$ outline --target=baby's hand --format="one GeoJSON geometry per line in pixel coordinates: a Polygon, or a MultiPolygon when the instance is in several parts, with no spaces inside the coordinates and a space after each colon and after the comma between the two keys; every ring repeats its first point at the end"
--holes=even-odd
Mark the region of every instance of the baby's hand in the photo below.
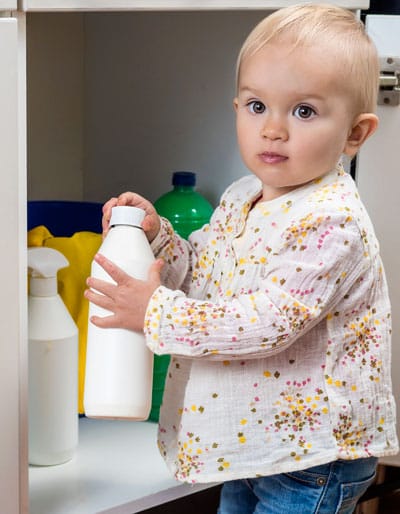
{"type": "Polygon", "coordinates": [[[87,300],[104,309],[110,311],[110,315],[103,317],[95,316],[91,318],[91,322],[97,326],[103,328],[123,328],[136,331],[143,331],[146,310],[150,299],[153,293],[161,283],[160,278],[160,274],[163,264],[161,259],[156,260],[151,266],[146,280],[140,280],[133,278],[116,265],[98,253],[94,259],[106,272],[113,279],[114,284],[92,277],[87,278],[87,284],[89,287],[84,294],[87,300]]]}
{"type": "Polygon", "coordinates": [[[109,224],[111,216],[111,209],[115,206],[134,206],[143,209],[146,213],[145,217],[142,224],[142,227],[145,232],[147,237],[150,242],[156,237],[160,229],[160,219],[153,205],[149,201],[137,194],[132,192],[126,192],[121,194],[118,198],[112,198],[105,203],[103,207],[103,216],[102,221],[103,233],[103,237],[106,235],[109,229],[109,224]]]}

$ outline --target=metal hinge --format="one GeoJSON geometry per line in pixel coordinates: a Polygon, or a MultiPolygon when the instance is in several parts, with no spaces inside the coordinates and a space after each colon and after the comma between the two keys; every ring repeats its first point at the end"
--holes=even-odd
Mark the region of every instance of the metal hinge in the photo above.
{"type": "Polygon", "coordinates": [[[400,105],[400,57],[388,57],[380,57],[380,73],[378,101],[378,105],[385,105],[396,106],[400,105]]]}

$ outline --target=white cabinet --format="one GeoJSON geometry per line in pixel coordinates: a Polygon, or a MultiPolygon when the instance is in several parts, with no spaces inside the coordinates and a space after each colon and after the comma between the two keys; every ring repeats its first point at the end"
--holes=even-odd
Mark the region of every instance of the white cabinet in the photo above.
{"type": "MultiPolygon", "coordinates": [[[[176,10],[180,11],[223,10],[252,10],[257,9],[261,10],[278,8],[297,3],[299,3],[295,0],[94,0],[21,0],[22,10],[31,11],[64,11],[68,10],[77,11],[81,10],[88,11],[112,11],[147,10],[167,11],[176,10]]],[[[352,9],[366,9],[369,5],[369,0],[333,0],[332,3],[352,9]]]]}
{"type": "Polygon", "coordinates": [[[0,425],[1,429],[0,448],[0,503],[2,512],[14,513],[23,511],[27,495],[26,438],[26,290],[25,270],[26,237],[25,206],[26,202],[25,117],[25,71],[23,24],[15,17],[2,16],[0,20],[0,175],[1,190],[0,215],[2,220],[0,280],[1,285],[0,302],[0,324],[2,332],[0,338],[0,403],[2,412],[0,425]]]}
{"type": "MultiPolygon", "coordinates": [[[[392,307],[393,338],[392,343],[392,376],[395,395],[397,402],[397,416],[398,432],[400,436],[400,375],[398,369],[400,365],[400,274],[399,270],[400,234],[398,223],[400,211],[398,198],[400,189],[400,185],[398,144],[400,131],[400,105],[379,105],[377,112],[380,119],[379,129],[363,148],[358,159],[358,167],[357,180],[361,196],[367,207],[372,219],[380,241],[381,251],[388,281],[392,307]]],[[[400,16],[372,16],[367,16],[367,28],[377,46],[381,58],[397,58],[399,73],[400,61],[400,16]]],[[[400,454],[383,460],[390,464],[400,466],[400,454]]]]}

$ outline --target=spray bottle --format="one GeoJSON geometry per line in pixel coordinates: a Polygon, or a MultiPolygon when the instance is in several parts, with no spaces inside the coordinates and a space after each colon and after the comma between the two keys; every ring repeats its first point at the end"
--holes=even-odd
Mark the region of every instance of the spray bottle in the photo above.
{"type": "Polygon", "coordinates": [[[28,301],[29,369],[29,463],[36,465],[51,465],[60,464],[71,459],[75,452],[78,441],[78,329],[57,291],[57,271],[69,265],[67,259],[59,252],[51,248],[37,247],[28,249],[28,264],[30,275],[30,289],[28,301]]]}
{"type": "MultiPolygon", "coordinates": [[[[89,321],[88,329],[84,400],[86,417],[101,418],[143,420],[148,418],[151,407],[153,363],[153,355],[146,345],[144,334],[130,330],[115,328],[99,328],[89,321]]],[[[110,228],[98,252],[113,262],[131,276],[143,280],[147,278],[149,268],[154,259],[149,243],[141,226],[145,213],[142,209],[130,206],[117,206],[112,208],[110,228]]],[[[113,282],[110,276],[93,260],[91,275],[104,281],[113,282]]],[[[111,313],[90,302],[89,309],[89,318],[94,315],[102,317],[111,313]]]]}

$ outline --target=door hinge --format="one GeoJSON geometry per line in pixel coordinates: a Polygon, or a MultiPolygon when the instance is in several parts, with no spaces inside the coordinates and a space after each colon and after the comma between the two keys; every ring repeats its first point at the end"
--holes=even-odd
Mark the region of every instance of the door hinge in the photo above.
{"type": "Polygon", "coordinates": [[[389,56],[380,58],[380,75],[379,84],[378,105],[384,105],[396,106],[400,105],[400,57],[393,57],[389,56]]]}

